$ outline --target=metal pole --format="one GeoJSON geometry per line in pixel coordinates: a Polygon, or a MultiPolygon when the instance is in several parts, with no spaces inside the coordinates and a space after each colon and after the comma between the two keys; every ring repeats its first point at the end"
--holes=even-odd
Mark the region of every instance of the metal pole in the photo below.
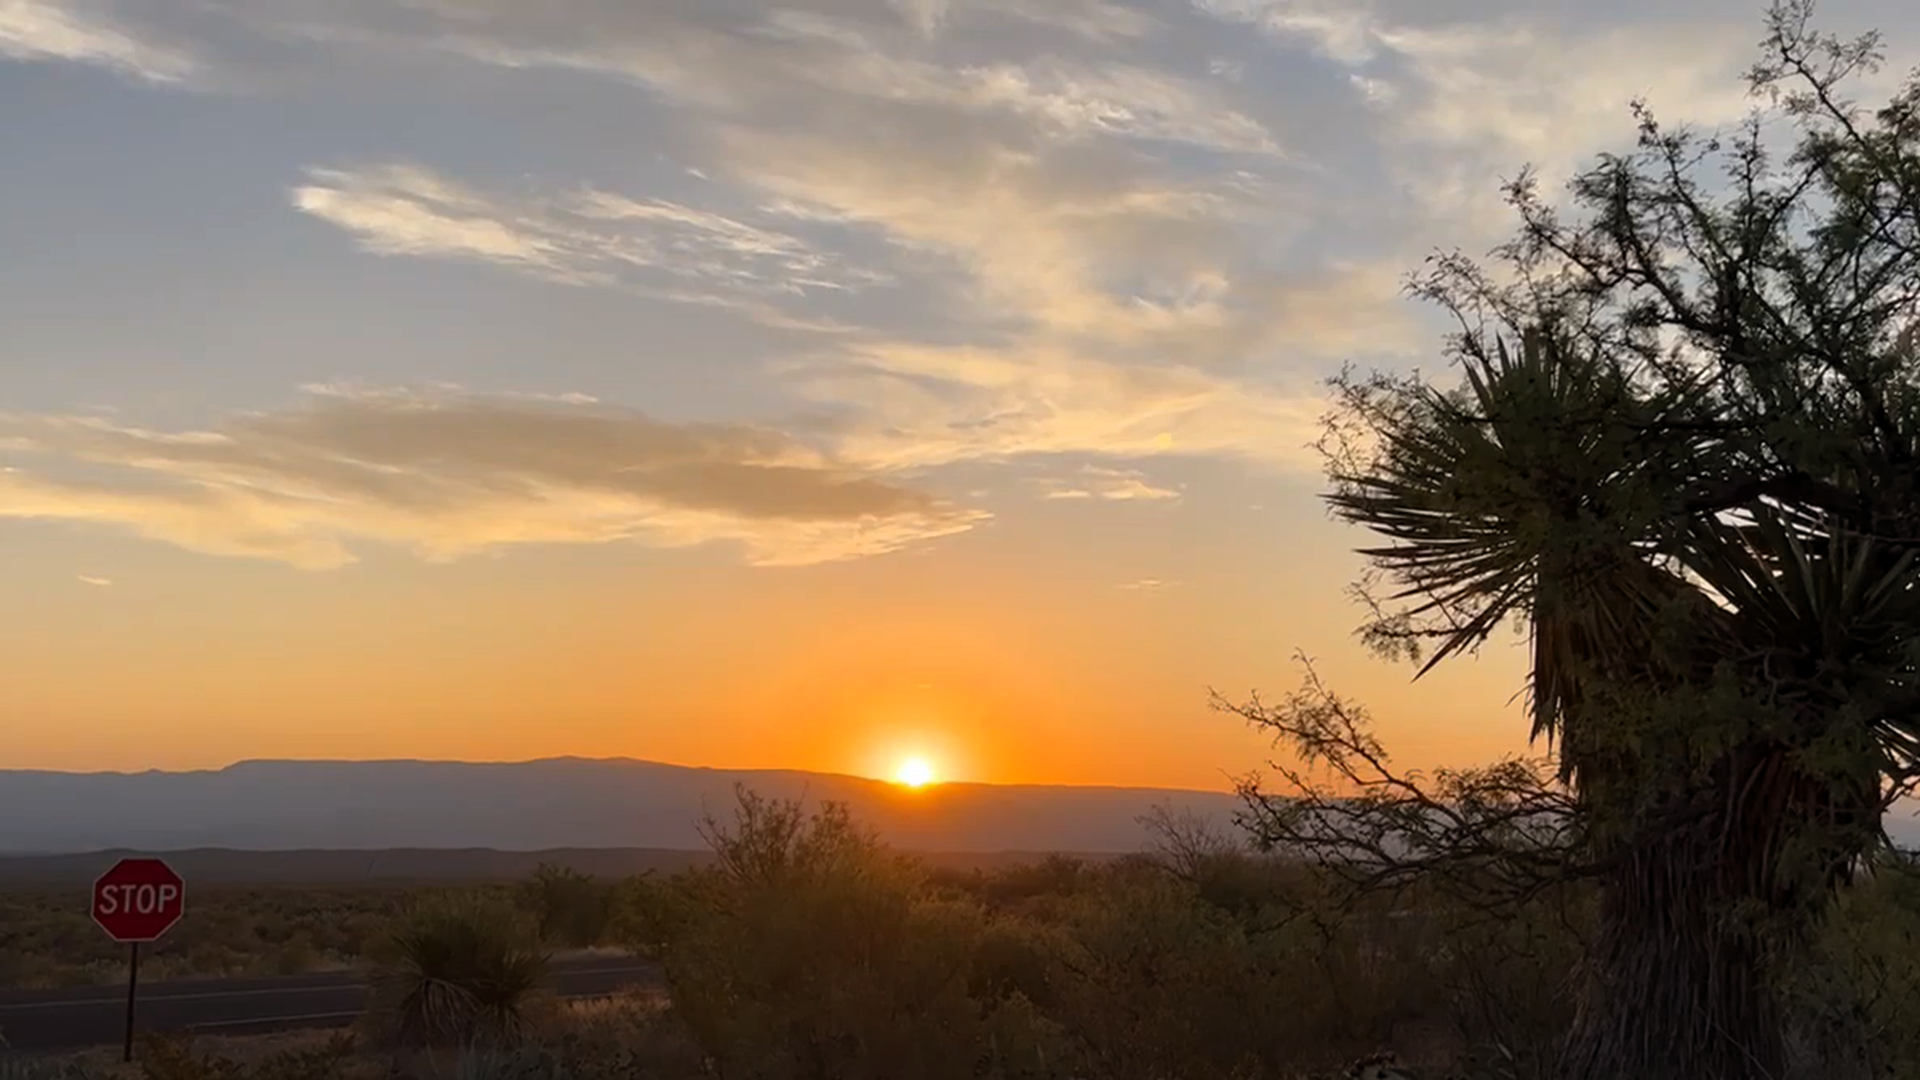
{"type": "Polygon", "coordinates": [[[125,1023],[123,1061],[130,1063],[133,1059],[133,1053],[135,1022],[135,1008],[139,961],[139,943],[135,942],[131,944],[125,1023]]]}

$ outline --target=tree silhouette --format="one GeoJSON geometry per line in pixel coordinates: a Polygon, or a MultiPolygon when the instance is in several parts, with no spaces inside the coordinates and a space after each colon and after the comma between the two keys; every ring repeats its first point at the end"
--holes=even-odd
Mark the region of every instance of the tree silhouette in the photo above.
{"type": "Polygon", "coordinates": [[[1269,842],[1313,850],[1374,885],[1413,868],[1486,895],[1517,896],[1572,877],[1593,880],[1600,896],[1598,933],[1583,977],[1582,1006],[1556,1072],[1570,1080],[1783,1077],[1803,1068],[1781,1017],[1780,978],[1836,892],[1885,840],[1883,811],[1920,776],[1920,268],[1920,77],[1871,113],[1842,95],[1881,60],[1876,35],[1845,42],[1812,30],[1805,0],[1770,9],[1749,120],[1725,137],[1665,128],[1638,102],[1638,149],[1600,160],[1570,184],[1567,213],[1543,199],[1530,172],[1507,189],[1521,228],[1487,266],[1455,254],[1435,257],[1412,287],[1458,320],[1447,346],[1464,384],[1445,390],[1418,376],[1342,376],[1326,443],[1335,515],[1378,534],[1359,593],[1373,606],[1366,639],[1427,669],[1515,625],[1529,635],[1531,732],[1556,752],[1552,770],[1517,763],[1453,777],[1437,795],[1396,777],[1347,706],[1315,686],[1278,709],[1234,707],[1362,784],[1358,798],[1252,799],[1249,823],[1269,842]]]}

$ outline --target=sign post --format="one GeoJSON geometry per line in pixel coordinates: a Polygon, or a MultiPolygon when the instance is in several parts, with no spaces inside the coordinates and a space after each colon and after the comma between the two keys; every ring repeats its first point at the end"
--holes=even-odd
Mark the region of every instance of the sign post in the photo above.
{"type": "Polygon", "coordinates": [[[184,915],[185,881],[162,860],[153,858],[130,858],[122,860],[96,880],[92,891],[91,917],[113,940],[130,945],[129,967],[123,1060],[132,1061],[140,944],[157,940],[184,915]]]}

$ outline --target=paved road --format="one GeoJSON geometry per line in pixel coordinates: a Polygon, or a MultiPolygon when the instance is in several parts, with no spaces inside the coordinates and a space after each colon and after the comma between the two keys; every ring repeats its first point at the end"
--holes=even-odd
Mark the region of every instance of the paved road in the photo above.
{"type": "MultiPolygon", "coordinates": [[[[212,1034],[242,1034],[301,1028],[343,1027],[358,1017],[364,1005],[367,987],[354,973],[324,973],[280,978],[182,981],[144,984],[139,988],[138,1030],[194,1031],[212,1034]]],[[[42,1052],[117,1044],[122,1038],[125,1009],[125,987],[95,986],[43,991],[0,991],[0,1034],[15,1051],[42,1052]]],[[[628,986],[658,985],[658,970],[642,961],[625,957],[555,960],[552,973],[558,993],[569,998],[604,997],[628,986]]]]}

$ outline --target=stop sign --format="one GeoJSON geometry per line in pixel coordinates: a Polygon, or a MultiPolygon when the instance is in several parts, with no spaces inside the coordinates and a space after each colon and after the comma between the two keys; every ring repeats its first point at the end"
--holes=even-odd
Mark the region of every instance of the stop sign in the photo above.
{"type": "Polygon", "coordinates": [[[156,940],[181,918],[184,912],[184,881],[163,860],[151,858],[128,858],[120,861],[97,880],[93,888],[91,913],[93,918],[114,940],[124,943],[150,942],[156,940]]]}

